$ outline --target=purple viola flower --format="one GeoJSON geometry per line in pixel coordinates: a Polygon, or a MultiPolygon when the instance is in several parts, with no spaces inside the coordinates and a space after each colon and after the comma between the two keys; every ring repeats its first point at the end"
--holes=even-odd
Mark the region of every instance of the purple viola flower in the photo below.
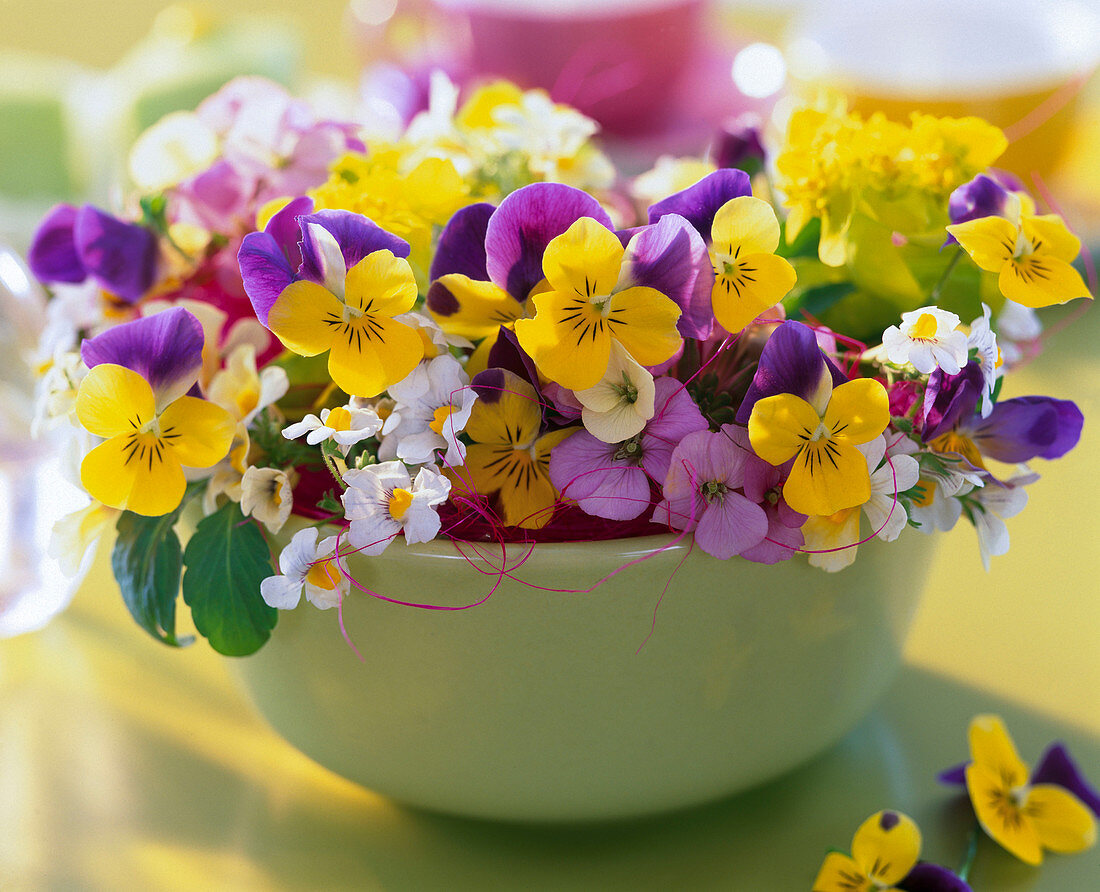
{"type": "Polygon", "coordinates": [[[737,491],[744,483],[746,454],[723,434],[704,430],[689,434],[681,440],[674,451],[663,491],[665,498],[654,511],[653,521],[667,524],[674,529],[693,531],[696,543],[707,553],[720,559],[726,559],[758,545],[768,533],[768,519],[763,509],[737,491]]]}
{"type": "Polygon", "coordinates": [[[674,379],[665,377],[655,380],[655,414],[639,435],[621,443],[607,444],[582,429],[561,443],[552,451],[549,471],[551,480],[565,498],[576,500],[580,508],[588,514],[615,520],[628,520],[640,516],[651,503],[651,481],[661,484],[668,475],[674,449],[686,435],[707,429],[707,423],[682,384],[674,379]]]}
{"type": "MultiPolygon", "coordinates": [[[[978,175],[968,182],[956,188],[950,195],[948,209],[950,223],[955,224],[990,216],[1005,216],[1006,209],[1015,197],[1013,193],[1026,194],[1026,189],[1020,180],[1008,172],[990,169],[987,173],[978,175]]],[[[944,245],[950,245],[958,241],[950,234],[944,245]]]]}
{"type": "Polygon", "coordinates": [[[929,442],[950,431],[965,417],[975,413],[984,387],[984,376],[979,362],[971,361],[956,375],[948,375],[938,368],[934,370],[929,379],[920,413],[923,442],[929,442]]]}
{"type": "MultiPolygon", "coordinates": [[[[1045,750],[1032,772],[1028,782],[1032,784],[1053,784],[1067,790],[1074,795],[1092,811],[1095,816],[1100,820],[1100,792],[1088,782],[1073,759],[1064,744],[1055,741],[1045,750]]],[[[936,777],[939,782],[949,786],[966,787],[965,771],[969,763],[964,762],[940,772],[936,777]]]]}
{"type": "Polygon", "coordinates": [[[745,456],[743,491],[746,497],[763,508],[768,520],[767,536],[758,544],[741,552],[742,557],[751,561],[770,565],[789,559],[804,545],[801,529],[807,518],[789,507],[782,496],[782,485],[794,460],[777,467],[758,457],[753,451],[747,429],[736,425],[726,424],[720,430],[745,456]]]}
{"type": "Polygon", "coordinates": [[[708,175],[694,185],[650,206],[648,210],[648,219],[651,224],[658,222],[664,215],[673,214],[681,216],[697,231],[708,246],[710,242],[713,220],[718,210],[731,199],[751,195],[751,182],[748,174],[741,170],[731,169],[720,169],[708,175]]]}
{"type": "Polygon", "coordinates": [[[896,884],[896,888],[905,892],[973,892],[972,887],[952,871],[939,865],[926,862],[919,862],[901,881],[896,884]]]}
{"type": "Polygon", "coordinates": [[[441,323],[460,311],[461,296],[452,290],[456,285],[444,278],[451,275],[463,276],[477,283],[491,282],[516,300],[516,317],[532,290],[542,279],[542,257],[548,243],[582,217],[591,217],[611,229],[611,220],[600,204],[585,192],[562,184],[535,183],[507,195],[498,208],[482,203],[461,210],[452,217],[441,234],[430,271],[431,283],[425,305],[441,323]]]}
{"type": "Polygon", "coordinates": [[[826,398],[833,388],[845,383],[847,379],[838,367],[821,351],[814,330],[799,322],[787,321],[778,326],[771,334],[763,349],[756,372],[735,417],[737,424],[747,425],[753,407],[759,399],[783,393],[793,394],[816,406],[822,398],[826,398]]]}
{"type": "Polygon", "coordinates": [[[105,363],[120,365],[135,371],[148,381],[155,395],[158,411],[189,391],[196,382],[202,367],[202,353],[204,342],[202,326],[194,315],[182,308],[174,308],[116,326],[81,344],[81,357],[89,368],[105,363]]]}
{"type": "Polygon", "coordinates": [[[724,124],[720,130],[711,149],[712,160],[718,168],[733,168],[742,170],[751,177],[764,168],[766,153],[761,139],[762,123],[758,115],[751,113],[746,113],[724,124]]]}
{"type": "Polygon", "coordinates": [[[43,283],[80,283],[90,278],[101,289],[131,304],[140,300],[153,284],[156,274],[158,247],[155,235],[143,226],[123,221],[90,205],[78,208],[62,203],[56,206],[46,215],[32,239],[27,258],[32,271],[43,283]]]}
{"type": "Polygon", "coordinates": [[[1083,414],[1073,402],[1042,396],[1028,396],[999,401],[985,419],[977,411],[982,385],[982,374],[978,362],[971,362],[956,376],[947,376],[937,369],[930,378],[923,409],[922,438],[926,443],[952,432],[970,441],[981,455],[1012,465],[1039,457],[1050,460],[1063,456],[1078,443],[1083,427],[1083,414]]]}
{"type": "MultiPolygon", "coordinates": [[[[485,204],[473,205],[456,213],[442,232],[430,272],[432,282],[426,300],[427,307],[442,325],[461,311],[464,289],[491,283],[515,299],[514,315],[504,314],[500,319],[474,320],[475,327],[509,323],[520,315],[522,306],[543,278],[543,255],[548,244],[582,217],[590,217],[614,232],[610,218],[598,202],[583,191],[562,184],[538,183],[524,187],[506,197],[498,208],[485,204]]],[[[686,221],[673,215],[658,225],[639,227],[628,240],[623,266],[630,285],[652,287],[676,302],[683,310],[677,327],[685,337],[706,337],[711,328],[710,295],[714,276],[705,246],[686,221]]]]}
{"type": "Polygon", "coordinates": [[[403,259],[411,253],[408,243],[382,229],[365,217],[348,211],[326,210],[309,213],[313,203],[307,198],[298,198],[273,216],[263,232],[250,233],[243,239],[238,255],[243,285],[260,322],[266,326],[270,310],[284,289],[294,281],[307,280],[324,285],[327,271],[324,248],[318,242],[322,230],[333,238],[340,249],[345,269],[350,269],[373,251],[386,250],[403,259]]]}

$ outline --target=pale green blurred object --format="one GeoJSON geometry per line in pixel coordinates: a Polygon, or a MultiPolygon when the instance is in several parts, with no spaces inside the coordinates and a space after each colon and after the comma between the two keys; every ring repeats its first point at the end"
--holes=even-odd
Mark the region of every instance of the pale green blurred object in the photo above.
{"type": "MultiPolygon", "coordinates": [[[[898,543],[865,543],[853,568],[833,575],[810,568],[802,557],[771,567],[741,560],[720,561],[670,536],[597,542],[538,545],[514,575],[535,586],[585,590],[621,566],[653,553],[584,594],[545,591],[505,580],[484,604],[467,610],[431,610],[386,603],[354,589],[343,606],[345,629],[364,661],[339,639],[336,610],[321,611],[307,603],[283,613],[271,639],[255,656],[232,663],[262,713],[287,740],[327,768],[400,802],[453,814],[505,820],[561,822],[635,817],[715,800],[774,778],[828,748],[854,727],[892,681],[931,559],[933,539],[909,530],[898,543]]],[[[361,585],[391,599],[451,606],[474,602],[488,594],[497,577],[477,572],[447,539],[413,547],[395,540],[380,557],[349,556],[349,568],[361,585]]],[[[526,546],[510,545],[509,568],[524,558],[526,546]]],[[[499,546],[479,544],[487,558],[499,559],[499,546]]],[[[298,526],[290,525],[280,537],[283,545],[298,526]]]]}

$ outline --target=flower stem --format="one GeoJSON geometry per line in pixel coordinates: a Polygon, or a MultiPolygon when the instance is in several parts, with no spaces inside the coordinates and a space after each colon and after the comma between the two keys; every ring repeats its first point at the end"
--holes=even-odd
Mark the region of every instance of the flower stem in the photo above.
{"type": "Polygon", "coordinates": [[[937,305],[943,289],[961,258],[964,252],[960,245],[949,262],[940,278],[934,286],[930,295],[930,304],[937,305]]]}
{"type": "Polygon", "coordinates": [[[978,840],[980,833],[980,825],[976,820],[969,835],[967,848],[964,857],[963,861],[956,873],[960,879],[967,881],[977,854],[978,840]]]}

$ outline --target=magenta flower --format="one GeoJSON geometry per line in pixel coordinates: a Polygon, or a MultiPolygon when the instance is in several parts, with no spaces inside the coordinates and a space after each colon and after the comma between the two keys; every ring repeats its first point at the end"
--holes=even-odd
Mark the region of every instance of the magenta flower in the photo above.
{"type": "Polygon", "coordinates": [[[669,473],[664,486],[665,499],[655,509],[653,520],[679,530],[694,531],[696,543],[710,555],[725,560],[760,544],[768,532],[768,518],[762,507],[736,491],[744,485],[747,453],[723,433],[699,431],[687,435],[674,450],[669,473]]]}
{"type": "Polygon", "coordinates": [[[707,428],[707,423],[681,383],[668,377],[655,380],[655,415],[637,436],[621,443],[607,444],[581,429],[552,450],[549,471],[551,480],[564,498],[572,499],[588,514],[613,520],[628,520],[640,516],[651,503],[651,480],[659,485],[667,478],[675,446],[687,435],[707,428]]]}

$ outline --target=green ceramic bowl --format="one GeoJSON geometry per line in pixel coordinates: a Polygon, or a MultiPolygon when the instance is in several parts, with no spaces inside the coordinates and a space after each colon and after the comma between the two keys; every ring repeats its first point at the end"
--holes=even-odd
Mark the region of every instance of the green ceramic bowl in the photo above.
{"type": "MultiPolygon", "coordinates": [[[[257,654],[234,664],[256,705],[280,734],[306,754],[346,778],[406,804],[461,815],[521,821],[582,821],[640,816],[717,799],[774,778],[832,745],[865,715],[892,680],[929,563],[931,538],[907,529],[900,542],[862,544],[856,564],[837,575],[816,571],[799,558],[777,566],[718,560],[669,537],[537,546],[515,575],[538,587],[586,589],[627,561],[653,554],[585,594],[545,592],[507,579],[482,606],[456,612],[393,605],[354,589],[343,605],[346,630],[363,657],[362,663],[341,637],[336,610],[321,611],[306,603],[283,614],[270,642],[257,654]]],[[[495,580],[476,571],[447,540],[407,548],[399,539],[379,557],[348,560],[361,585],[392,599],[459,606],[484,597],[495,580]]],[[[517,544],[508,550],[513,564],[527,551],[517,544]]]]}

